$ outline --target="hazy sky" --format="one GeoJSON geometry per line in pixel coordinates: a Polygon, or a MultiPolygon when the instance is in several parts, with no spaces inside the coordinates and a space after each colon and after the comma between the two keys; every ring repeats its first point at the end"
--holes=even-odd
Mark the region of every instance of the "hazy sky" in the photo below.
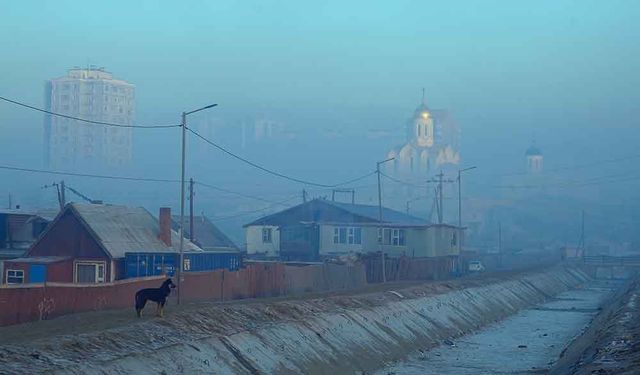
{"type": "MultiPolygon", "coordinates": [[[[144,124],[177,122],[181,111],[218,101],[215,115],[230,119],[259,115],[286,119],[288,124],[300,129],[321,127],[358,129],[382,128],[403,130],[403,125],[419,101],[424,86],[430,106],[451,110],[462,130],[464,164],[516,165],[534,134],[545,152],[547,165],[573,163],[635,153],[639,137],[637,107],[640,97],[640,26],[640,1],[624,1],[326,1],[322,2],[288,1],[23,1],[4,1],[0,15],[0,95],[43,106],[43,81],[64,75],[71,66],[92,64],[105,67],[115,75],[136,85],[138,123],[144,124]]],[[[0,159],[8,165],[41,165],[42,116],[0,103],[0,159]]],[[[173,147],[176,135],[136,134],[137,139],[158,139],[158,144],[173,147]]],[[[371,157],[372,162],[385,153],[392,143],[371,157]]],[[[371,165],[357,165],[354,170],[370,169],[371,165]]],[[[288,170],[285,164],[274,168],[288,170]]],[[[141,151],[157,152],[151,147],[141,151]]]]}
{"type": "MultiPolygon", "coordinates": [[[[180,111],[213,100],[228,109],[248,107],[268,111],[347,111],[379,114],[397,112],[398,118],[406,117],[419,99],[421,86],[426,88],[429,103],[453,110],[466,130],[489,126],[493,129],[517,126],[538,126],[541,133],[572,121],[583,121],[582,126],[632,127],[632,107],[638,100],[640,55],[638,18],[640,3],[633,1],[395,1],[391,2],[349,1],[306,2],[302,1],[190,1],[173,2],[116,0],[107,2],[75,1],[16,1],[3,3],[0,26],[2,50],[0,88],[3,94],[41,104],[43,80],[62,75],[73,65],[96,64],[137,85],[139,121],[175,121],[180,111]]],[[[2,120],[15,116],[2,107],[2,120]]]]}

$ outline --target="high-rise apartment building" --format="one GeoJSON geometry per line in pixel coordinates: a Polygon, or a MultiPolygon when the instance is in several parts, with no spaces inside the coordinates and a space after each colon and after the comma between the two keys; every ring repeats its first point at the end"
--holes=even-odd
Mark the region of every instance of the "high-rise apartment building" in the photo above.
{"type": "MultiPolygon", "coordinates": [[[[91,68],[74,68],[68,71],[67,76],[50,80],[46,83],[45,94],[46,108],[50,111],[84,119],[132,126],[135,109],[135,86],[125,81],[114,79],[112,74],[101,68],[89,67],[91,68]]],[[[124,166],[132,160],[132,128],[108,126],[88,123],[53,115],[45,115],[45,160],[50,169],[107,166],[124,166]]]]}

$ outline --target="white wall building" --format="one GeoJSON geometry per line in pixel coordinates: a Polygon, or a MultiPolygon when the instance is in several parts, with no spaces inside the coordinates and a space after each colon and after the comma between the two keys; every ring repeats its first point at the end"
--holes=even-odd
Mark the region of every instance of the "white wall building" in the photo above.
{"type": "MultiPolygon", "coordinates": [[[[46,108],[50,111],[84,119],[132,126],[135,110],[135,86],[125,81],[114,79],[112,74],[103,69],[91,67],[86,69],[76,68],[69,70],[66,76],[50,80],[46,84],[45,92],[46,108]]],[[[45,162],[52,169],[64,168],[105,166],[120,166],[128,164],[132,159],[132,129],[128,128],[107,126],[87,123],[58,116],[46,115],[44,124],[45,130],[45,162]]]]}
{"type": "Polygon", "coordinates": [[[343,203],[316,199],[259,219],[245,226],[246,233],[247,253],[252,256],[277,257],[287,260],[316,260],[320,258],[360,253],[365,254],[383,251],[390,257],[406,256],[420,258],[426,257],[457,256],[460,251],[460,237],[464,231],[457,227],[446,224],[430,224],[423,220],[388,208],[383,208],[383,224],[378,223],[378,206],[343,203]],[[382,225],[382,237],[377,233],[382,225]]]}

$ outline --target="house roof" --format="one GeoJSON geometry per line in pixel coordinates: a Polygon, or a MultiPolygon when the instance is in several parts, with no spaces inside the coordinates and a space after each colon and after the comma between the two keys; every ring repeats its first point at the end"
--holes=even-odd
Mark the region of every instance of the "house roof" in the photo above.
{"type": "MultiPolygon", "coordinates": [[[[193,224],[194,230],[194,243],[205,250],[226,248],[237,250],[238,248],[229,237],[228,237],[215,225],[205,216],[201,215],[202,216],[194,216],[194,220],[193,224]]],[[[177,231],[179,229],[180,215],[172,215],[173,225],[173,229],[177,231]]],[[[189,218],[185,216],[185,237],[191,238],[190,231],[189,218]]]]}
{"type": "MultiPolygon", "coordinates": [[[[245,225],[245,227],[255,225],[279,225],[294,224],[304,222],[345,223],[359,223],[378,222],[379,210],[378,206],[346,203],[323,200],[324,199],[315,199],[308,202],[298,205],[277,213],[263,217],[245,225]]],[[[407,226],[425,226],[429,224],[426,220],[415,217],[398,211],[383,207],[382,218],[382,222],[388,224],[395,224],[407,226]]]]}
{"type": "MultiPolygon", "coordinates": [[[[57,220],[69,211],[82,222],[90,233],[107,254],[114,258],[120,258],[125,256],[125,252],[140,252],[144,251],[159,252],[176,252],[179,248],[179,235],[172,230],[172,246],[168,246],[159,239],[159,221],[145,209],[141,207],[132,207],[113,205],[97,204],[69,203],[52,224],[48,225],[48,230],[55,225],[57,220]]],[[[202,251],[201,249],[186,239],[184,243],[184,251],[202,251]]]]}
{"type": "MultiPolygon", "coordinates": [[[[378,222],[379,214],[379,206],[346,203],[342,202],[326,201],[326,203],[350,212],[360,216],[372,219],[378,222]]],[[[426,220],[397,211],[386,207],[382,207],[382,221],[388,223],[392,223],[416,225],[427,225],[428,223],[426,220]]]]}
{"type": "Polygon", "coordinates": [[[58,209],[0,209],[0,215],[19,215],[30,216],[34,218],[39,218],[43,219],[47,221],[52,221],[55,217],[58,212],[58,209]]]}
{"type": "Polygon", "coordinates": [[[55,263],[71,259],[70,257],[62,256],[38,256],[34,257],[25,257],[8,260],[8,262],[17,263],[37,263],[35,264],[43,263],[47,264],[51,263],[55,263]]]}

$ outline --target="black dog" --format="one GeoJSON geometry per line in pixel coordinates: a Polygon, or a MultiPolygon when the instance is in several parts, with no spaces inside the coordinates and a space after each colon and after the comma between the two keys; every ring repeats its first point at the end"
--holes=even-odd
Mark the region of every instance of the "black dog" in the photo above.
{"type": "Polygon", "coordinates": [[[157,315],[161,317],[163,316],[163,309],[166,302],[167,298],[171,292],[171,289],[176,287],[171,278],[169,278],[163,282],[160,288],[150,288],[139,290],[135,296],[135,308],[138,317],[141,317],[141,313],[147,302],[149,300],[157,303],[157,315]]]}

